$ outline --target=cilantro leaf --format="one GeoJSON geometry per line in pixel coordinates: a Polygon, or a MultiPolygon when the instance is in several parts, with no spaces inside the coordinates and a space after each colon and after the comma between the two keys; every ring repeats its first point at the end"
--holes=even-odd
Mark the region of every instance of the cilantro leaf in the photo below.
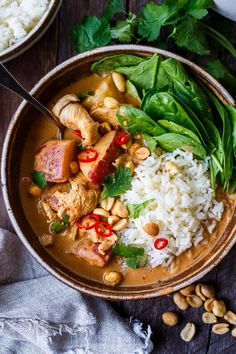
{"type": "Polygon", "coordinates": [[[141,13],[141,20],[138,26],[138,31],[139,35],[143,38],[145,38],[150,42],[155,40],[159,37],[161,28],[172,14],[170,11],[169,7],[165,4],[158,5],[152,2],[146,4],[141,13]]]}
{"type": "Polygon", "coordinates": [[[51,231],[55,233],[60,233],[65,230],[68,225],[68,221],[69,219],[68,215],[66,215],[62,218],[61,222],[57,221],[54,221],[51,225],[51,231]]]}
{"type": "Polygon", "coordinates": [[[116,197],[123,193],[131,188],[132,175],[131,172],[130,168],[126,167],[119,167],[117,168],[116,168],[114,173],[107,176],[103,184],[104,188],[101,196],[102,200],[106,198],[107,197],[116,197]]]}
{"type": "Polygon", "coordinates": [[[127,204],[127,208],[129,212],[130,216],[129,214],[130,217],[135,219],[139,217],[144,209],[155,199],[151,199],[142,203],[136,204],[127,204]]]}
{"type": "Polygon", "coordinates": [[[45,188],[47,184],[46,178],[45,177],[43,173],[39,171],[34,171],[32,174],[32,179],[35,184],[41,188],[45,188]]]}
{"type": "Polygon", "coordinates": [[[144,249],[142,248],[137,247],[133,246],[127,246],[121,243],[119,244],[118,244],[112,248],[113,253],[118,256],[128,258],[136,256],[144,256],[144,249]]]}
{"type": "Polygon", "coordinates": [[[146,261],[146,258],[144,253],[144,249],[142,248],[137,247],[133,246],[127,246],[123,244],[119,244],[112,248],[113,254],[114,254],[121,257],[124,257],[126,261],[127,266],[134,269],[140,267],[144,265],[146,261]]]}
{"type": "Polygon", "coordinates": [[[190,51],[202,55],[206,55],[210,54],[209,48],[204,29],[203,29],[198,21],[191,17],[187,17],[181,22],[176,26],[171,35],[174,39],[177,45],[190,51]]]}
{"type": "Polygon", "coordinates": [[[113,17],[116,14],[124,11],[124,0],[109,0],[107,7],[105,8],[103,17],[108,21],[110,21],[113,17]]]}
{"type": "Polygon", "coordinates": [[[135,31],[137,24],[137,19],[135,14],[129,13],[128,18],[125,20],[117,21],[116,26],[112,28],[111,29],[111,35],[113,39],[117,39],[119,42],[124,43],[130,43],[132,40],[134,36],[135,31]]]}
{"type": "Polygon", "coordinates": [[[105,18],[99,19],[95,16],[86,16],[83,20],[81,24],[75,27],[72,32],[72,38],[74,42],[77,51],[80,52],[106,45],[111,42],[111,33],[109,25],[105,18]]]}
{"type": "Polygon", "coordinates": [[[79,92],[78,95],[77,95],[80,100],[81,100],[87,97],[94,96],[95,95],[94,91],[89,91],[85,92],[79,92]]]}
{"type": "Polygon", "coordinates": [[[220,81],[224,85],[234,94],[236,94],[236,78],[224,64],[219,60],[212,60],[207,63],[207,67],[206,68],[209,73],[215,78],[220,81]]]}
{"type": "Polygon", "coordinates": [[[208,13],[207,9],[213,4],[213,0],[189,0],[186,7],[186,13],[196,19],[201,19],[207,15],[208,13]]]}

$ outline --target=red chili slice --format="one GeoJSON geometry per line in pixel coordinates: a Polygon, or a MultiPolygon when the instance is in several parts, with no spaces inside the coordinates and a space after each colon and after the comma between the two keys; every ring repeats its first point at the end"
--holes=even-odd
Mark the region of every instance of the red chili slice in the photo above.
{"type": "Polygon", "coordinates": [[[86,231],[91,229],[95,227],[96,224],[100,222],[100,216],[97,214],[90,214],[87,216],[91,219],[95,219],[97,221],[91,225],[88,224],[84,225],[81,224],[80,221],[77,221],[76,224],[79,229],[86,230],[86,231]]]}
{"type": "Polygon", "coordinates": [[[110,225],[106,222],[99,222],[95,224],[95,230],[98,235],[102,237],[108,237],[112,235],[112,232],[111,225],[110,225]]]}
{"type": "Polygon", "coordinates": [[[73,130],[73,134],[77,136],[82,139],[82,135],[80,130],[73,130]]]}
{"type": "Polygon", "coordinates": [[[115,140],[118,145],[122,145],[126,143],[128,141],[128,137],[127,134],[126,134],[122,132],[118,134],[115,140]]]}
{"type": "Polygon", "coordinates": [[[167,246],[168,242],[168,240],[164,238],[159,238],[157,239],[156,239],[154,243],[154,247],[158,250],[162,250],[163,249],[167,246]]]}
{"type": "Polygon", "coordinates": [[[92,162],[96,160],[98,156],[98,152],[94,149],[90,148],[90,149],[85,150],[80,153],[77,157],[79,162],[83,162],[87,163],[92,162]]]}

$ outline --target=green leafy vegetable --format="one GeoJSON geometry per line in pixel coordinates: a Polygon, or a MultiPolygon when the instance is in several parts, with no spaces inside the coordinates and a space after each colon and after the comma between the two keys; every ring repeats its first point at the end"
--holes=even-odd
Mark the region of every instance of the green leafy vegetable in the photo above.
{"type": "Polygon", "coordinates": [[[208,13],[207,9],[213,4],[213,0],[189,0],[186,5],[186,13],[194,18],[199,20],[206,16],[208,13]]]}
{"type": "Polygon", "coordinates": [[[133,55],[127,54],[119,54],[121,55],[116,55],[107,57],[102,59],[95,62],[91,65],[91,71],[94,72],[100,73],[107,72],[113,70],[118,67],[123,66],[134,66],[144,61],[146,59],[141,57],[133,55]]]}
{"type": "Polygon", "coordinates": [[[72,38],[75,44],[76,50],[80,52],[106,45],[110,42],[111,38],[111,34],[109,24],[105,18],[99,19],[95,16],[86,16],[80,25],[75,27],[72,32],[72,38]]]}
{"type": "Polygon", "coordinates": [[[152,136],[157,136],[165,133],[165,130],[157,123],[150,118],[146,113],[139,109],[131,106],[121,106],[118,112],[117,113],[117,117],[121,126],[129,133],[132,134],[140,133],[144,133],[148,134],[152,136]]]}
{"type": "Polygon", "coordinates": [[[45,177],[43,173],[38,171],[34,171],[32,174],[32,179],[35,184],[41,188],[45,188],[47,184],[46,178],[45,177]]]}
{"type": "Polygon", "coordinates": [[[77,94],[79,95],[77,95],[80,100],[85,99],[87,97],[94,96],[94,91],[89,91],[85,92],[81,92],[77,94]]]}
{"type": "Polygon", "coordinates": [[[60,233],[65,230],[68,225],[69,218],[68,215],[65,215],[59,223],[59,221],[55,221],[51,224],[51,228],[52,232],[56,233],[60,233]]]}
{"type": "Polygon", "coordinates": [[[232,138],[233,142],[234,156],[236,159],[236,109],[233,107],[229,105],[226,106],[226,107],[228,111],[230,117],[232,128],[232,138]]]}
{"type": "Polygon", "coordinates": [[[104,11],[104,15],[103,15],[106,20],[109,21],[112,19],[115,14],[119,13],[124,11],[124,0],[109,0],[108,4],[104,11]]]}
{"type": "Polygon", "coordinates": [[[107,176],[103,184],[103,191],[101,197],[102,200],[106,198],[107,197],[116,197],[128,190],[131,189],[132,174],[130,169],[126,167],[119,167],[115,169],[114,173],[107,176]]]}
{"type": "Polygon", "coordinates": [[[186,136],[179,134],[171,133],[167,133],[160,136],[156,137],[155,138],[160,146],[160,147],[169,152],[172,152],[177,149],[181,149],[185,151],[193,153],[195,156],[201,159],[205,159],[207,155],[204,147],[196,141],[186,136]]]}
{"type": "Polygon", "coordinates": [[[184,20],[175,27],[171,35],[174,38],[177,45],[190,51],[196,53],[200,55],[209,55],[210,53],[209,46],[207,40],[206,35],[204,30],[196,19],[187,16],[184,20]]]}
{"type": "Polygon", "coordinates": [[[120,257],[124,257],[126,259],[126,263],[128,267],[135,269],[136,268],[144,265],[146,260],[144,253],[144,249],[142,248],[131,246],[127,246],[123,244],[119,244],[112,248],[113,254],[114,254],[120,257]]]}
{"type": "Polygon", "coordinates": [[[157,141],[155,140],[156,139],[147,134],[143,134],[143,137],[144,143],[148,149],[152,152],[154,152],[156,148],[157,144],[157,141]]]}
{"type": "Polygon", "coordinates": [[[130,43],[134,37],[135,29],[137,26],[137,19],[135,14],[129,13],[127,19],[123,20],[117,22],[115,26],[111,28],[111,36],[112,38],[117,40],[121,43],[130,43]]]}
{"type": "Polygon", "coordinates": [[[129,215],[130,217],[135,219],[139,217],[143,211],[154,199],[150,199],[142,203],[136,204],[127,204],[127,208],[129,212],[129,215]]]}
{"type": "Polygon", "coordinates": [[[179,134],[184,135],[191,138],[201,144],[201,142],[199,138],[195,133],[188,129],[171,121],[165,120],[158,120],[159,125],[160,125],[168,132],[176,133],[179,134]]]}
{"type": "Polygon", "coordinates": [[[226,87],[230,90],[231,93],[236,95],[236,78],[224,64],[219,60],[212,60],[207,63],[207,67],[206,68],[209,73],[215,78],[219,81],[226,87]]]}
{"type": "Polygon", "coordinates": [[[129,80],[127,80],[126,83],[126,93],[130,96],[134,98],[136,100],[141,104],[141,99],[140,99],[138,91],[133,83],[129,80]]]}
{"type": "Polygon", "coordinates": [[[125,75],[134,85],[141,89],[149,89],[155,87],[158,65],[159,57],[156,53],[150,58],[145,60],[139,64],[135,66],[131,66],[119,67],[116,68],[115,71],[125,75]]]}

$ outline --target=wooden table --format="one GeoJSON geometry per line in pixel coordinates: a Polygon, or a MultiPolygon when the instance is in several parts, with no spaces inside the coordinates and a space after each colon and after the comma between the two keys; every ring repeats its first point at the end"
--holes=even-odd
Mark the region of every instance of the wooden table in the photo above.
{"type": "MultiPolygon", "coordinates": [[[[119,312],[121,316],[128,317],[132,316],[141,320],[145,325],[150,324],[153,331],[152,339],[155,344],[154,353],[182,354],[187,353],[215,353],[231,354],[236,353],[236,339],[232,337],[229,333],[223,336],[219,336],[212,334],[209,325],[203,325],[201,318],[203,310],[188,309],[185,313],[180,312],[173,303],[171,296],[151,300],[122,302],[112,303],[112,306],[119,312]],[[194,341],[188,344],[183,342],[179,336],[179,332],[187,321],[193,321],[197,326],[197,335],[194,341]],[[172,310],[176,311],[180,316],[181,321],[176,327],[172,328],[163,325],[161,318],[162,312],[172,310]]],[[[73,26],[81,21],[84,15],[100,15],[105,5],[106,1],[96,0],[64,0],[59,14],[54,22],[43,38],[28,51],[18,58],[6,64],[8,68],[23,85],[28,90],[44,75],[58,64],[76,54],[70,38],[70,32],[73,26]]],[[[236,254],[236,248],[234,248],[223,261],[202,280],[202,282],[212,283],[216,288],[218,297],[224,299],[229,308],[236,311],[236,264],[235,260],[236,254]]],[[[21,100],[13,94],[8,92],[4,89],[0,88],[0,104],[1,122],[0,131],[1,147],[10,120],[21,100]]],[[[12,230],[12,227],[4,208],[2,196],[1,198],[0,221],[0,226],[12,230]]],[[[132,0],[127,1],[127,9],[136,12],[147,1],[143,0],[138,1],[132,0]]],[[[236,61],[234,67],[236,71],[236,61]]]]}

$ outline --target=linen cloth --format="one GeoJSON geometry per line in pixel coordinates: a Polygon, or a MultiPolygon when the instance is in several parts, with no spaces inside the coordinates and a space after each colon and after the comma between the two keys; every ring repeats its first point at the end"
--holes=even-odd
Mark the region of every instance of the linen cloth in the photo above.
{"type": "Polygon", "coordinates": [[[153,348],[150,338],[152,329],[148,326],[146,333],[142,328],[142,324],[136,320],[130,322],[124,320],[104,301],[84,295],[62,283],[52,276],[37,263],[21,243],[17,236],[0,228],[0,354],[42,354],[61,353],[70,354],[74,353],[79,354],[85,353],[90,354],[149,354],[153,348]]]}

